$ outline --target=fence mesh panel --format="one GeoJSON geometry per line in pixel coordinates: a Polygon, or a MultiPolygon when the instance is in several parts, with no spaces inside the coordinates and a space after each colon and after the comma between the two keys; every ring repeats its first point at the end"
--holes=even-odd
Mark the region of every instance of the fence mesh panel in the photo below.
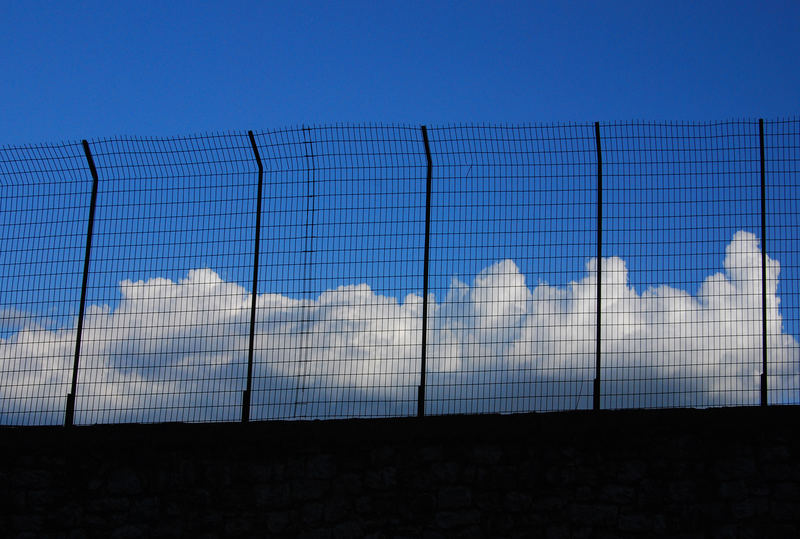
{"type": "Polygon", "coordinates": [[[597,196],[594,130],[592,125],[542,127],[460,127],[431,129],[433,169],[430,278],[433,307],[431,316],[429,408],[432,413],[499,412],[584,408],[591,407],[595,341],[595,289],[589,264],[596,253],[596,208],[597,196]]]}
{"type": "Polygon", "coordinates": [[[755,404],[759,402],[761,356],[760,160],[757,122],[719,124],[617,124],[603,127],[603,253],[605,258],[603,272],[603,408],[755,404]]]}
{"type": "Polygon", "coordinates": [[[0,380],[2,395],[0,402],[0,421],[4,424],[57,424],[63,422],[66,396],[69,392],[75,343],[74,320],[78,312],[86,237],[86,219],[92,183],[81,144],[65,144],[30,147],[0,149],[0,188],[2,192],[2,207],[0,211],[0,236],[2,240],[2,260],[0,266],[0,380]]]}
{"type": "Polygon", "coordinates": [[[181,139],[119,139],[91,143],[100,181],[93,239],[85,321],[76,402],[76,422],[161,421],[195,421],[230,420],[239,417],[245,373],[249,312],[248,298],[252,275],[256,200],[257,165],[246,135],[216,135],[181,139]]]}
{"type": "Polygon", "coordinates": [[[265,261],[260,270],[260,291],[254,378],[253,417],[262,419],[408,415],[415,413],[420,351],[422,273],[425,221],[425,152],[419,127],[369,127],[332,126],[265,132],[256,137],[265,161],[265,185],[262,251],[265,261]]]}
{"type": "MultiPolygon", "coordinates": [[[[430,193],[424,137],[420,126],[317,126],[257,132],[252,136],[263,166],[259,246],[255,246],[260,165],[247,132],[155,139],[119,138],[88,142],[99,176],[75,394],[75,423],[240,420],[250,387],[249,417],[256,420],[415,415],[421,383],[427,414],[542,411],[592,408],[598,358],[600,408],[754,405],[760,402],[764,335],[761,301],[766,298],[769,404],[797,404],[800,393],[800,211],[800,120],[764,121],[766,242],[761,227],[761,145],[758,120],[715,123],[611,123],[596,125],[429,127],[430,193]],[[422,323],[427,324],[426,364],[422,366],[422,323]],[[766,243],[766,280],[762,280],[762,247],[766,243]]],[[[0,239],[0,424],[63,424],[74,370],[92,184],[89,162],[81,144],[0,148],[0,239]]]]}
{"type": "Polygon", "coordinates": [[[791,120],[765,122],[766,216],[767,225],[766,242],[768,255],[773,260],[772,271],[768,276],[768,341],[769,403],[800,404],[800,396],[800,294],[800,123],[800,121],[791,120]]]}

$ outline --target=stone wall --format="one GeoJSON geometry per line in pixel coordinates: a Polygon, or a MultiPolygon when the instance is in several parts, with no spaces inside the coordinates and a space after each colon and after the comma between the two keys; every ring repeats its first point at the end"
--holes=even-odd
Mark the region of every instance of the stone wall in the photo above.
{"type": "Polygon", "coordinates": [[[367,537],[405,538],[478,537],[670,537],[675,538],[800,537],[800,473],[797,429],[800,407],[691,410],[580,412],[502,416],[461,416],[397,419],[235,424],[182,424],[0,429],[0,535],[11,537],[295,537],[332,538],[367,537]]]}

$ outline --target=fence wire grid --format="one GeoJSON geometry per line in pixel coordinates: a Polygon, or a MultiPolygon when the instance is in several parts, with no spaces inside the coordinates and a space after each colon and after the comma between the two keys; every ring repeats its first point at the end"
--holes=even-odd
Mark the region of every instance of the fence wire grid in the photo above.
{"type": "Polygon", "coordinates": [[[321,126],[172,138],[115,138],[61,144],[0,148],[0,238],[0,425],[234,421],[601,409],[790,404],[800,403],[800,119],[687,123],[601,123],[511,126],[321,126]]]}

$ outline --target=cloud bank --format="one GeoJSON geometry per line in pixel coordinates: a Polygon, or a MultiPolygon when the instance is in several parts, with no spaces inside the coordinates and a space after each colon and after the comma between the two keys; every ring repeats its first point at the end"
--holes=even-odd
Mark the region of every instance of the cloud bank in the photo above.
{"type": "MultiPolygon", "coordinates": [[[[240,285],[224,281],[212,269],[196,269],[177,282],[162,278],[120,282],[121,301],[113,310],[107,305],[88,305],[84,327],[76,411],[76,422],[238,420],[242,393],[245,386],[251,295],[240,285]]],[[[541,282],[531,287],[514,261],[506,259],[484,268],[470,284],[455,279],[442,299],[430,295],[426,400],[429,413],[542,411],[591,407],[596,345],[596,259],[587,260],[584,277],[561,288],[541,282]]],[[[761,256],[756,236],[740,230],[727,246],[723,272],[707,276],[696,295],[664,284],[638,293],[629,283],[625,261],[617,257],[603,258],[601,357],[603,408],[758,404],[761,366],[761,256]]],[[[252,409],[253,419],[403,415],[415,413],[420,364],[422,297],[413,293],[401,299],[376,294],[367,284],[351,284],[324,292],[314,299],[296,299],[273,293],[258,295],[252,409]]],[[[75,328],[46,328],[17,313],[18,331],[0,341],[0,422],[6,424],[61,423],[73,362],[75,328]]],[[[770,402],[792,402],[800,385],[800,347],[794,337],[784,333],[777,292],[780,264],[768,258],[767,288],[770,402]]]]}

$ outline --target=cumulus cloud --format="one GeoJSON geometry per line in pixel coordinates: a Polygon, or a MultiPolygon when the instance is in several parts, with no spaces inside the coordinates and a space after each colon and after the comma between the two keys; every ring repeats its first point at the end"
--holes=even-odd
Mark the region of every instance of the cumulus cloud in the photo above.
{"type": "MultiPolygon", "coordinates": [[[[212,269],[196,269],[177,282],[162,278],[120,282],[121,299],[114,309],[106,305],[89,305],[85,320],[76,410],[78,422],[236,420],[240,415],[241,393],[245,385],[251,295],[238,284],[223,281],[212,269]]],[[[531,287],[514,261],[506,259],[484,268],[469,285],[455,278],[443,298],[429,297],[427,408],[431,413],[504,412],[591,407],[596,341],[596,259],[587,260],[583,277],[560,288],[541,281],[531,287]]],[[[665,284],[638,292],[630,284],[625,260],[615,257],[603,258],[602,323],[603,407],[702,406],[757,403],[761,365],[761,257],[756,236],[740,230],[731,240],[723,262],[724,272],[708,276],[695,295],[665,284]]],[[[297,299],[274,293],[258,295],[252,418],[303,418],[415,414],[420,365],[422,297],[413,293],[401,299],[380,295],[363,282],[327,290],[314,299],[297,299]]],[[[27,318],[15,311],[16,332],[0,340],[0,422],[7,423],[62,422],[65,395],[69,392],[76,328],[56,329],[22,323],[27,318]]],[[[768,258],[769,381],[771,402],[787,402],[800,386],[800,348],[793,335],[784,334],[777,291],[780,264],[768,258]]]]}

